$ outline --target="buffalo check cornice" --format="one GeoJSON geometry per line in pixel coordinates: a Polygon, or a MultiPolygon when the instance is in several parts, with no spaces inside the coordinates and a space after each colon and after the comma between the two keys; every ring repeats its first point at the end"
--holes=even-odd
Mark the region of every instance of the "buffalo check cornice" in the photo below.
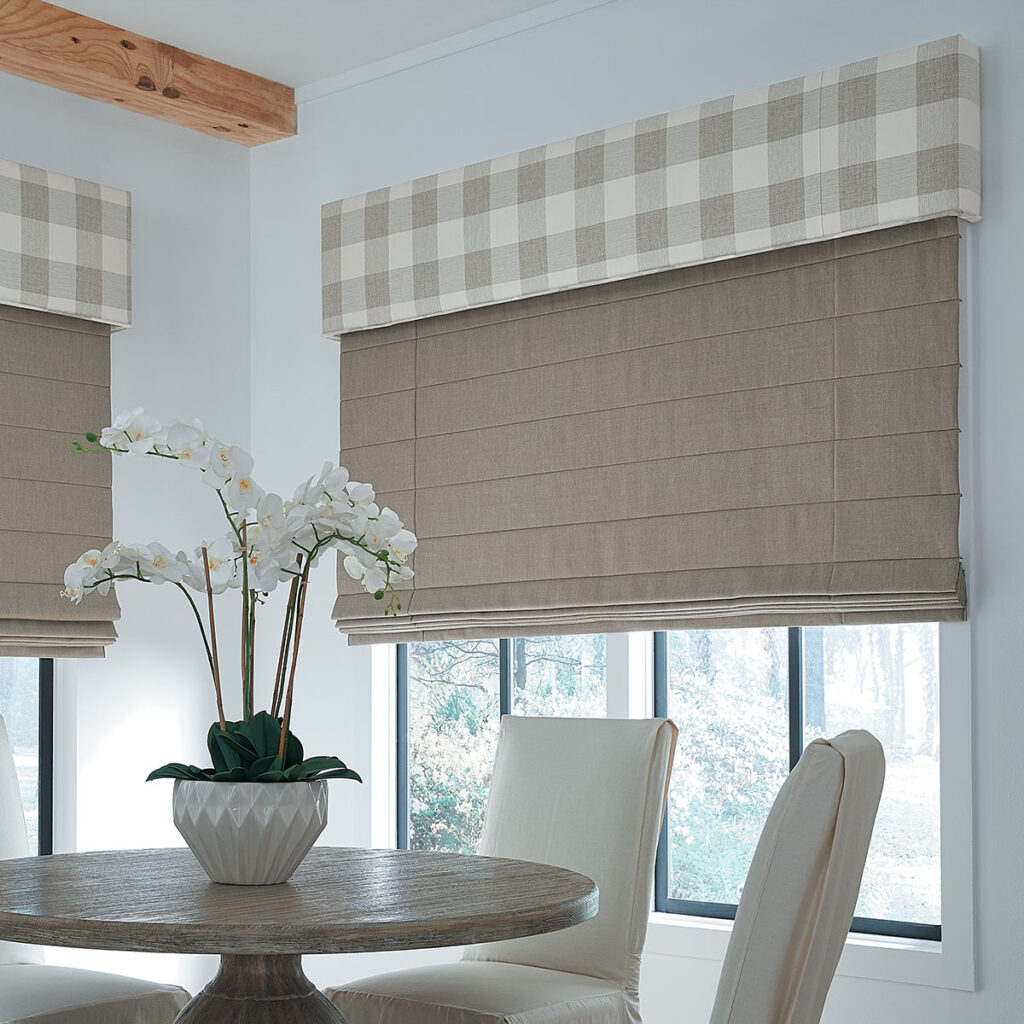
{"type": "Polygon", "coordinates": [[[130,254],[131,216],[130,193],[61,174],[0,159],[0,304],[37,309],[108,324],[115,328],[131,326],[130,254]]]}
{"type": "Polygon", "coordinates": [[[327,336],[888,226],[953,215],[972,221],[980,218],[980,68],[978,47],[956,36],[815,74],[328,204],[322,210],[323,330],[327,336]]]}

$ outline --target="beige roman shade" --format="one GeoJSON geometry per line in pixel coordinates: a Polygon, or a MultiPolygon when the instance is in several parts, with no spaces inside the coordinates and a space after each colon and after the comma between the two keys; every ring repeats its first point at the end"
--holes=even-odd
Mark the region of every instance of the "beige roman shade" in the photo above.
{"type": "Polygon", "coordinates": [[[400,616],[385,620],[343,572],[334,617],[353,642],[680,628],[963,619],[966,594],[958,547],[958,236],[956,219],[944,218],[540,296],[342,336],[341,458],[356,479],[369,480],[421,539],[400,616]]]}
{"type": "Polygon", "coordinates": [[[109,423],[110,325],[0,304],[0,656],[51,657],[99,657],[116,636],[113,621],[120,615],[115,598],[92,596],[77,607],[61,597],[64,568],[89,548],[105,546],[111,539],[110,456],[69,454],[72,441],[109,423]]]}

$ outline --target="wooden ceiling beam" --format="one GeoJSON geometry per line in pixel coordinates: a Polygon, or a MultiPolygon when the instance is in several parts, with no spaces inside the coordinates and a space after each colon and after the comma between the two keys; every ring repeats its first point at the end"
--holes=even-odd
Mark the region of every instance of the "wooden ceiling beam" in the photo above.
{"type": "Polygon", "coordinates": [[[113,104],[247,146],[254,146],[297,134],[297,119],[293,88],[38,0],[0,0],[0,69],[89,98],[113,104]]]}

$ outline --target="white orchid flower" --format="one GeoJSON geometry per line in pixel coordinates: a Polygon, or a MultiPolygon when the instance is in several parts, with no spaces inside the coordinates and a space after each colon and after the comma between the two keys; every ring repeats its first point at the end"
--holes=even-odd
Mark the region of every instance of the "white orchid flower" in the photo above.
{"type": "Polygon", "coordinates": [[[121,557],[121,546],[117,541],[112,541],[103,549],[98,567],[102,569],[114,569],[120,561],[121,557]]]}
{"type": "Polygon", "coordinates": [[[376,551],[388,548],[394,536],[409,533],[403,530],[403,523],[391,509],[385,507],[376,518],[368,520],[364,531],[366,543],[376,551]]]}
{"type": "Polygon", "coordinates": [[[92,571],[89,566],[83,563],[81,559],[67,567],[64,574],[64,588],[61,594],[75,604],[79,604],[85,595],[87,575],[92,571]]]}
{"type": "MultiPolygon", "coordinates": [[[[301,483],[288,503],[277,494],[265,492],[252,478],[253,458],[247,451],[211,436],[200,421],[171,423],[165,428],[140,407],[124,411],[100,434],[100,446],[115,452],[167,457],[200,470],[203,481],[217,491],[233,530],[228,534],[190,555],[180,551],[174,554],[161,544],[131,545],[112,542],[102,549],[90,549],[65,570],[63,595],[76,604],[90,593],[108,594],[115,578],[157,583],[170,582],[204,593],[222,594],[227,588],[247,587],[242,599],[243,615],[254,616],[260,594],[272,592],[280,583],[306,577],[326,549],[338,549],[344,570],[377,598],[390,591],[389,614],[400,610],[393,584],[413,579],[413,570],[404,564],[418,542],[393,509],[378,507],[373,486],[351,479],[347,468],[326,461],[318,474],[301,483]]],[[[207,643],[215,684],[217,679],[215,653],[207,643]]],[[[84,439],[94,445],[98,436],[89,432],[84,439]]],[[[76,443],[75,451],[94,451],[76,443]]],[[[294,601],[287,614],[295,615],[294,601]]]]}
{"type": "Polygon", "coordinates": [[[415,550],[418,545],[418,540],[412,532],[404,529],[401,529],[389,538],[389,547],[399,561],[404,561],[415,550]]]}
{"type": "MultiPolygon", "coordinates": [[[[230,506],[240,512],[246,512],[250,509],[256,508],[265,491],[247,474],[236,470],[227,486],[226,497],[230,506]]],[[[252,460],[250,456],[249,463],[251,471],[252,460]]]]}
{"type": "MultiPolygon", "coordinates": [[[[237,553],[231,539],[223,538],[207,546],[206,561],[209,572],[211,590],[215,594],[220,594],[235,582],[237,553]]],[[[203,568],[203,552],[201,547],[196,550],[194,558],[199,564],[199,569],[203,583],[201,589],[205,591],[205,572],[203,568]]]]}
{"type": "Polygon", "coordinates": [[[404,523],[392,509],[385,507],[379,513],[377,520],[377,528],[383,536],[389,538],[393,536],[403,529],[404,523]]]}
{"type": "Polygon", "coordinates": [[[348,503],[330,502],[317,508],[315,521],[325,534],[338,533],[355,537],[359,536],[364,532],[365,516],[361,517],[348,503]]]}
{"type": "Polygon", "coordinates": [[[281,564],[279,558],[281,553],[279,549],[268,548],[253,545],[247,552],[247,559],[248,573],[250,586],[267,593],[273,591],[282,579],[281,564]]]}
{"type": "Polygon", "coordinates": [[[90,549],[82,554],[77,561],[67,568],[69,569],[79,566],[88,571],[94,570],[100,567],[104,559],[104,552],[97,549],[90,549]]]}
{"type": "Polygon", "coordinates": [[[213,441],[209,466],[209,470],[222,481],[226,481],[236,475],[246,476],[251,473],[253,462],[252,456],[238,445],[227,445],[217,441],[213,441]]]}
{"type": "Polygon", "coordinates": [[[165,582],[177,583],[182,581],[187,571],[187,566],[182,564],[177,556],[171,553],[168,549],[158,542],[154,542],[139,550],[140,557],[138,564],[142,573],[150,578],[151,582],[158,584],[165,582]]]}
{"type": "Polygon", "coordinates": [[[369,593],[374,594],[383,590],[387,584],[387,575],[383,568],[375,567],[368,569],[363,577],[362,584],[365,590],[369,593]]]}
{"type": "Polygon", "coordinates": [[[296,488],[293,497],[293,504],[314,505],[318,503],[323,495],[325,483],[333,469],[333,463],[325,461],[318,476],[312,476],[296,488]]]}
{"type": "Polygon", "coordinates": [[[269,537],[273,538],[272,543],[276,545],[281,537],[288,532],[288,522],[282,497],[271,492],[262,495],[255,505],[256,519],[256,525],[269,537]]]}
{"type": "Polygon", "coordinates": [[[161,440],[161,424],[153,417],[145,413],[143,408],[140,407],[120,413],[111,426],[103,429],[100,438],[100,443],[103,447],[120,449],[138,455],[151,453],[154,449],[154,442],[161,440]]]}
{"type": "Polygon", "coordinates": [[[174,423],[167,428],[165,443],[169,454],[173,454],[179,463],[203,470],[208,466],[212,452],[212,446],[197,420],[195,426],[181,423],[174,423]]]}
{"type": "MultiPolygon", "coordinates": [[[[326,474],[323,478],[322,485],[323,491],[333,499],[342,497],[349,480],[349,474],[347,468],[339,466],[326,474]]],[[[325,467],[331,465],[329,462],[325,467]]]]}
{"type": "Polygon", "coordinates": [[[370,484],[351,481],[347,484],[345,489],[350,499],[358,505],[369,505],[374,501],[375,493],[373,488],[370,484]]]}

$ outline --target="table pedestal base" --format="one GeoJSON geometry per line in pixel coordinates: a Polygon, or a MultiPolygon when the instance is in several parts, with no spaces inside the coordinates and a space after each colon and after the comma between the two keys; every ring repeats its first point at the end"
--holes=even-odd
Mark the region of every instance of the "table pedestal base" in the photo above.
{"type": "Polygon", "coordinates": [[[326,997],[318,991],[305,975],[298,955],[223,955],[218,975],[203,991],[189,1002],[175,1020],[175,1024],[345,1024],[342,1015],[326,997]]]}

